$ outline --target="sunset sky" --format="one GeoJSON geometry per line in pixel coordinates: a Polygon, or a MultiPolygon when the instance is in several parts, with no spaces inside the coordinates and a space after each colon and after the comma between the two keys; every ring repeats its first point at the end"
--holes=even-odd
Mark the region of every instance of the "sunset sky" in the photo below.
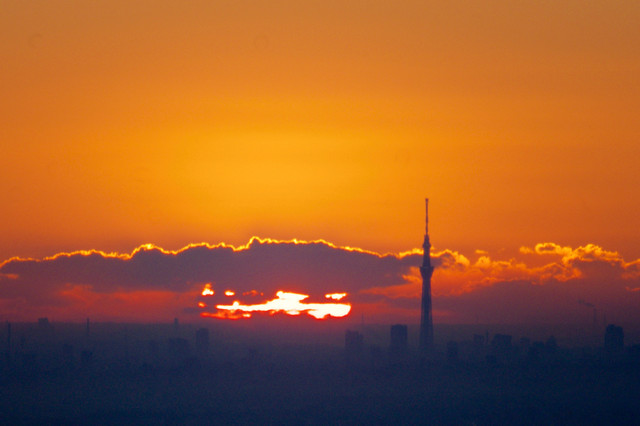
{"type": "Polygon", "coordinates": [[[417,318],[416,269],[420,256],[399,254],[421,246],[424,227],[424,198],[429,196],[431,241],[441,268],[433,275],[435,319],[458,321],[518,321],[517,312],[477,313],[482,300],[516,301],[531,295],[517,286],[542,286],[559,300],[547,317],[570,322],[567,310],[602,304],[625,320],[640,320],[631,313],[640,300],[640,77],[640,2],[630,1],[278,1],[80,1],[4,0],[0,5],[0,263],[0,304],[4,319],[37,317],[39,311],[64,319],[84,318],[110,294],[129,320],[171,317],[195,300],[204,283],[219,279],[230,285],[252,280],[239,261],[236,272],[180,263],[180,268],[206,271],[181,275],[161,260],[189,252],[188,244],[207,243],[212,257],[221,243],[247,248],[232,253],[253,253],[256,247],[301,247],[295,244],[249,243],[252,236],[280,240],[328,241],[317,245],[336,255],[321,266],[287,252],[280,267],[297,271],[281,277],[307,294],[341,291],[334,282],[350,288],[351,302],[384,320],[417,318]],[[57,253],[96,249],[94,267],[102,261],[127,262],[136,248],[149,242],[157,247],[137,251],[162,254],[152,267],[111,275],[101,266],[94,270],[74,263],[81,255],[53,258],[57,253]],[[331,283],[311,280],[308,266],[331,268],[331,283]],[[361,248],[368,262],[360,264],[345,246],[361,248]],[[150,273],[162,264],[173,281],[167,282],[150,273]],[[360,281],[363,270],[379,271],[381,275],[360,281]],[[103,276],[85,276],[88,269],[103,276]]]}

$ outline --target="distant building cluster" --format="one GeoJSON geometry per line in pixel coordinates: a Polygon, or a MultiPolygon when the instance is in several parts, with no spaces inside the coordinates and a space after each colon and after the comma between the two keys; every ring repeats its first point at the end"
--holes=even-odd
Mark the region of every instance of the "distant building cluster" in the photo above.
{"type": "Polygon", "coordinates": [[[605,328],[601,347],[559,347],[555,336],[548,336],[545,340],[533,341],[526,336],[515,340],[512,335],[499,333],[490,335],[488,331],[484,334],[473,334],[472,339],[461,341],[448,341],[439,348],[436,344],[430,353],[425,353],[420,346],[414,347],[409,345],[408,325],[396,324],[389,327],[388,350],[383,352],[379,344],[366,345],[364,332],[349,330],[345,332],[345,352],[348,365],[393,365],[427,361],[431,362],[464,363],[494,365],[498,364],[509,365],[528,363],[542,364],[550,362],[598,360],[614,362],[640,362],[640,344],[624,347],[624,333],[622,327],[611,324],[605,328]]]}
{"type": "Polygon", "coordinates": [[[124,362],[152,366],[161,366],[182,367],[195,364],[211,355],[210,332],[208,328],[198,328],[194,330],[192,326],[180,326],[177,319],[170,325],[155,324],[137,325],[115,324],[92,324],[88,318],[84,329],[77,324],[53,324],[46,318],[39,318],[35,324],[7,322],[3,367],[21,371],[50,371],[61,367],[86,368],[118,362],[124,362]]]}

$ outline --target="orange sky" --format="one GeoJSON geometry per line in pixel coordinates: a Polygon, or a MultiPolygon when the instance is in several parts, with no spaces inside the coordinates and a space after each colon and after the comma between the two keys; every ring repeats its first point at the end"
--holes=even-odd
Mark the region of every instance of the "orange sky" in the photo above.
{"type": "Polygon", "coordinates": [[[430,197],[432,243],[435,249],[453,249],[469,255],[478,249],[507,254],[547,241],[577,248],[592,242],[632,260],[640,257],[640,166],[640,78],[640,3],[636,1],[447,1],[239,1],[72,1],[4,0],[0,8],[0,257],[40,257],[80,249],[129,252],[144,242],[175,250],[194,242],[245,244],[252,235],[284,239],[321,239],[384,253],[409,250],[422,244],[423,197],[430,197]]]}

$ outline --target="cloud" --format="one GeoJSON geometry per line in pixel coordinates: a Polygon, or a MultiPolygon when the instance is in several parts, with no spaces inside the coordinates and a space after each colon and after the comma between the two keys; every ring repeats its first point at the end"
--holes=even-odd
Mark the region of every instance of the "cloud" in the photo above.
{"type": "Polygon", "coordinates": [[[606,250],[593,244],[573,248],[552,243],[541,243],[532,248],[524,247],[520,249],[523,259],[493,260],[484,254],[464,269],[453,273],[449,270],[441,270],[439,275],[434,273],[434,286],[443,286],[448,292],[441,292],[437,303],[444,309],[453,310],[459,314],[458,319],[463,321],[504,322],[582,322],[593,315],[585,308],[597,306],[599,310],[605,312],[610,320],[636,322],[640,317],[637,308],[640,302],[640,292],[634,291],[640,287],[639,261],[627,262],[618,252],[606,250]],[[526,256],[533,256],[534,264],[539,264],[541,259],[547,261],[541,266],[527,266],[526,256]],[[590,300],[594,304],[583,301],[590,300]]]}
{"type": "MultiPolygon", "coordinates": [[[[350,247],[339,247],[325,241],[282,241],[254,238],[243,246],[193,244],[177,251],[170,251],[151,245],[143,245],[126,254],[89,251],[65,253],[42,259],[9,259],[0,265],[0,308],[7,320],[32,320],[43,315],[59,320],[80,320],[87,316],[98,320],[133,321],[168,320],[176,316],[197,318],[204,308],[209,312],[217,304],[229,305],[236,299],[247,305],[273,299],[279,290],[308,295],[310,303],[325,302],[325,294],[347,292],[345,301],[353,305],[352,317],[364,315],[371,321],[418,322],[422,283],[419,269],[422,259],[420,249],[398,254],[382,254],[350,247]],[[208,283],[214,294],[205,298],[201,292],[208,283]],[[234,296],[225,296],[226,289],[234,292],[234,296]]],[[[532,248],[522,247],[516,259],[494,259],[487,251],[475,251],[473,260],[454,250],[432,251],[434,312],[435,319],[450,322],[475,322],[578,321],[587,310],[584,300],[589,300],[612,319],[639,320],[638,307],[640,302],[640,260],[626,262],[620,254],[591,244],[575,248],[542,242],[532,248]]]]}
{"type": "MultiPolygon", "coordinates": [[[[152,245],[141,246],[129,254],[104,253],[96,251],[81,251],[61,254],[40,260],[11,258],[0,266],[0,299],[21,307],[20,312],[53,312],[66,317],[96,315],[95,309],[100,309],[107,299],[112,306],[119,299],[123,305],[134,302],[131,297],[149,292],[156,301],[162,293],[167,300],[171,294],[177,303],[174,312],[196,305],[198,296],[206,283],[211,283],[217,303],[228,302],[223,293],[227,289],[239,294],[254,292],[254,298],[261,294],[266,298],[273,297],[281,290],[310,295],[310,300],[324,300],[324,294],[346,292],[357,301],[360,289],[375,286],[387,287],[402,283],[409,267],[417,262],[417,255],[384,255],[349,247],[338,247],[326,242],[278,241],[254,238],[245,246],[194,244],[177,251],[168,251],[152,245]],[[187,293],[193,296],[184,306],[177,306],[187,293]]],[[[153,311],[159,304],[147,305],[141,300],[135,300],[139,313],[126,309],[127,317],[142,317],[146,311],[150,318],[169,314],[153,311]]]]}

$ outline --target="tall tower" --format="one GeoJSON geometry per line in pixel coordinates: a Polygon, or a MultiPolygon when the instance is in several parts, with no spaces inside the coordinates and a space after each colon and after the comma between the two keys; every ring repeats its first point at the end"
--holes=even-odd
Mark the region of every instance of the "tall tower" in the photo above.
{"type": "Polygon", "coordinates": [[[426,199],[426,222],[425,235],[423,245],[423,261],[420,270],[423,282],[422,283],[421,317],[420,332],[420,349],[424,352],[429,352],[433,350],[434,339],[433,334],[432,304],[431,293],[431,279],[433,271],[430,258],[430,250],[431,246],[429,238],[428,225],[428,199],[426,199]]]}

